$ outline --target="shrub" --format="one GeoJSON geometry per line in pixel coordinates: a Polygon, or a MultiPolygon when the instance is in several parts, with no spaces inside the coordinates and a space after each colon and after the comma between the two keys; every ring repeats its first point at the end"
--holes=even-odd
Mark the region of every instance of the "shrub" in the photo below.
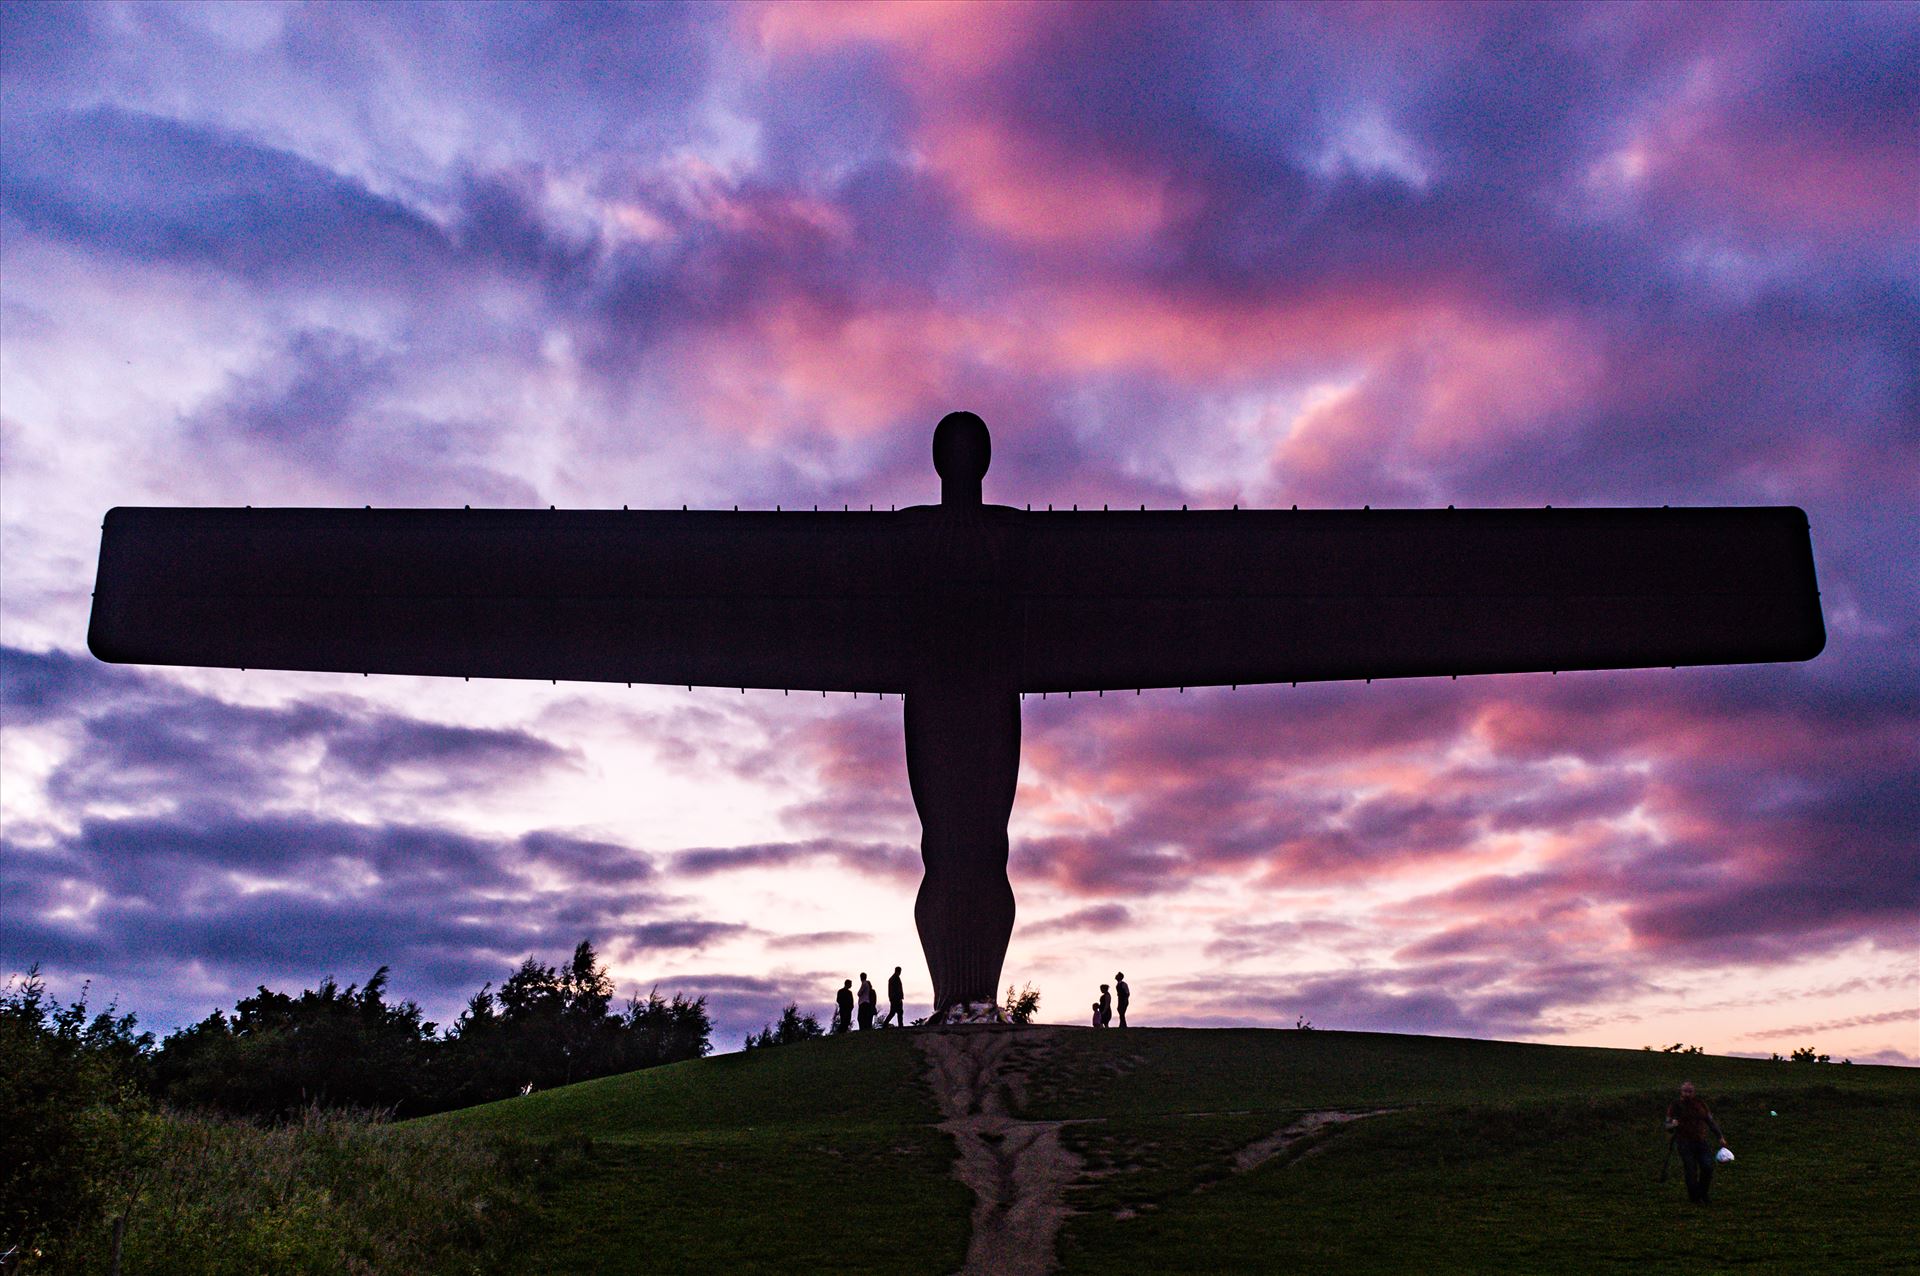
{"type": "MultiPolygon", "coordinates": [[[[124,1210],[124,1270],[158,1276],[247,1276],[264,1271],[291,1276],[485,1270],[502,1262],[530,1225],[537,1182],[573,1153],[456,1131],[388,1125],[375,1114],[311,1108],[271,1128],[205,1114],[158,1117],[141,1192],[124,1210]]],[[[115,1238],[111,1227],[98,1226],[73,1238],[56,1269],[107,1271],[115,1238]]]]}
{"type": "Polygon", "coordinates": [[[612,1010],[613,982],[585,940],[561,969],[529,959],[495,993],[490,983],[471,998],[457,1021],[441,1036],[413,1001],[387,1001],[387,968],[382,966],[361,986],[341,987],[331,978],[295,996],[260,987],[229,1014],[221,1011],[166,1037],[151,1069],[159,1095],[175,1105],[240,1116],[283,1120],[313,1106],[384,1110],[403,1117],[479,1103],[592,1078],[704,1056],[710,1049],[711,1024],[704,997],[631,997],[622,1013],[612,1010]]]}
{"type": "Polygon", "coordinates": [[[750,1033],[745,1037],[744,1048],[748,1050],[777,1046],[823,1036],[825,1031],[814,1016],[798,1012],[796,1002],[789,1002],[776,1023],[767,1025],[757,1034],[750,1033]]]}
{"type": "Polygon", "coordinates": [[[144,1180],[153,1121],[140,1083],[152,1035],[137,1032],[134,1015],[115,1016],[113,1008],[89,1017],[85,994],[65,1008],[51,1002],[36,967],[0,992],[0,1252],[12,1246],[27,1254],[43,1250],[51,1267],[66,1266],[63,1256],[76,1239],[122,1206],[144,1180]]]}
{"type": "Polygon", "coordinates": [[[1017,992],[1010,982],[1006,992],[1004,1011],[1010,1022],[1017,1024],[1030,1024],[1040,1005],[1040,991],[1029,982],[1017,992]]]}

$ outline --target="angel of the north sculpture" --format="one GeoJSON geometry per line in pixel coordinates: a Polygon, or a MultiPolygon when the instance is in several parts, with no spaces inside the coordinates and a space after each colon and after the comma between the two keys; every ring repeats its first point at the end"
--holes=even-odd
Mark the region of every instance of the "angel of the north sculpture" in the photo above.
{"type": "Polygon", "coordinates": [[[1825,643],[1807,516],[1797,507],[1618,509],[1272,510],[1031,512],[982,502],[991,439],[979,416],[957,411],[938,423],[932,445],[942,500],[893,512],[790,512],[116,508],[106,515],[88,645],[104,661],[365,673],[574,680],[897,694],[903,701],[907,764],[925,869],[914,912],[934,986],[936,1023],[990,1015],[1016,911],[1007,868],[1024,693],[1809,660],[1825,643]]]}

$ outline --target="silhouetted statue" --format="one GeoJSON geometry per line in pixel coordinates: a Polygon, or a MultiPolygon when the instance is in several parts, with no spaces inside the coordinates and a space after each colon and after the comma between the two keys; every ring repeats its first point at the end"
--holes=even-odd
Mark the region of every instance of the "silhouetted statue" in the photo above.
{"type": "Polygon", "coordinates": [[[896,966],[887,983],[889,1006],[888,1014],[881,1022],[882,1028],[891,1023],[901,1027],[905,1027],[904,1012],[904,993],[900,967],[896,966]]]}
{"type": "Polygon", "coordinates": [[[1808,659],[1825,645],[1807,523],[1799,508],[1699,509],[1026,512],[981,502],[991,443],[981,419],[963,411],[942,419],[933,439],[942,503],[892,513],[482,510],[114,509],[106,517],[89,644],[102,660],[169,664],[798,689],[903,695],[907,761],[926,870],[914,911],[934,984],[935,1020],[998,1015],[995,992],[1015,913],[1006,870],[1023,694],[1808,659]]]}

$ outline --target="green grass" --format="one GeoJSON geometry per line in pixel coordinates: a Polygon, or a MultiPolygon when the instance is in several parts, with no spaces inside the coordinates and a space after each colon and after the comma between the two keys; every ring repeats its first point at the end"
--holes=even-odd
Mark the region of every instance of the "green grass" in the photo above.
{"type": "Polygon", "coordinates": [[[1907,1083],[1920,1095],[1920,1070],[1831,1065],[1791,1065],[1716,1056],[1673,1056],[1649,1052],[1372,1033],[1240,1029],[1133,1029],[1068,1033],[1053,1050],[1055,1069],[1035,1089],[1027,1116],[1051,1118],[1221,1111],[1392,1107],[1440,1102],[1508,1102],[1531,1098],[1620,1094],[1673,1085],[1690,1077],[1709,1095],[1745,1086],[1807,1081],[1854,1087],[1907,1083]]]}
{"type": "Polygon", "coordinates": [[[594,1142],[583,1170],[554,1189],[542,1205],[543,1240],[524,1254],[522,1270],[533,1273],[952,1271],[964,1258],[972,1196],[950,1176],[953,1143],[933,1125],[938,1120],[908,1033],[884,1032],[828,1039],[668,1066],[430,1118],[427,1123],[507,1135],[587,1136],[594,1142]]]}
{"type": "Polygon", "coordinates": [[[1304,1155],[1206,1185],[1161,1192],[1137,1218],[1115,1219],[1109,1201],[1082,1201],[1088,1212],[1069,1222],[1060,1245],[1065,1272],[1559,1272],[1916,1272],[1914,1218],[1920,1218],[1920,1162],[1915,1139],[1920,1107],[1914,1096],[1811,1087],[1726,1097],[1716,1107],[1740,1159],[1716,1175],[1713,1203],[1703,1209],[1687,1204],[1677,1163],[1664,1184],[1658,1178],[1667,1143],[1656,1128],[1666,1092],[1578,1101],[1535,1100],[1504,1106],[1415,1109],[1348,1125],[1304,1155]]]}
{"type": "MultiPolygon", "coordinates": [[[[1022,1118],[1068,1120],[1061,1138],[1087,1162],[1058,1251],[1066,1272],[1477,1272],[1920,1271],[1912,1257],[1920,1197],[1920,1070],[1769,1062],[1374,1034],[1134,1029],[1035,1036],[1018,1044],[1034,1070],[1022,1118]],[[1688,1206],[1676,1164],[1667,1183],[1657,1182],[1666,1144],[1658,1121],[1679,1080],[1689,1078],[1710,1098],[1740,1159],[1721,1171],[1710,1208],[1688,1206]],[[1329,1130],[1248,1174],[1231,1173],[1232,1153],[1311,1110],[1395,1109],[1329,1130]]],[[[879,1032],[670,1066],[445,1115],[417,1124],[517,1138],[591,1140],[591,1150],[537,1206],[541,1239],[520,1256],[515,1269],[550,1273],[724,1271],[940,1272],[957,1270],[965,1251],[972,1196],[951,1177],[954,1146],[944,1134],[909,1034],[879,1032]]]]}

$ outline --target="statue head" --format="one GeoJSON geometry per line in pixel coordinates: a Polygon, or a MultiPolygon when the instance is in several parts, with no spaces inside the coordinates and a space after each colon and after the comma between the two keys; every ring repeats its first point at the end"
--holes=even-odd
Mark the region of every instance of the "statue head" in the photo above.
{"type": "Polygon", "coordinates": [[[989,467],[991,452],[990,434],[983,420],[973,412],[960,411],[946,414],[936,426],[932,447],[935,468],[942,480],[942,504],[981,504],[981,481],[989,467]]]}

